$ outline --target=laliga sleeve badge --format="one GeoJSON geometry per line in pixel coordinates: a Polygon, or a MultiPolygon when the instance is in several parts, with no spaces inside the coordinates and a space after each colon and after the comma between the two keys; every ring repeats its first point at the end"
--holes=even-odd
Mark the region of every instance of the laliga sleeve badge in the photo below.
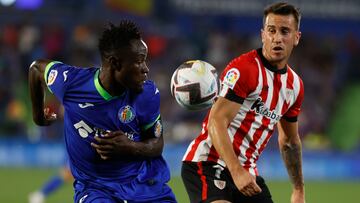
{"type": "Polygon", "coordinates": [[[157,137],[157,138],[161,136],[162,134],[163,129],[161,120],[159,120],[155,123],[154,132],[155,137],[157,137]]]}
{"type": "Polygon", "coordinates": [[[58,74],[58,71],[56,70],[51,70],[48,76],[47,80],[47,84],[48,86],[53,84],[55,81],[58,74]]]}
{"type": "Polygon", "coordinates": [[[223,83],[228,86],[228,87],[232,89],[234,88],[236,83],[240,77],[240,73],[238,69],[236,68],[230,68],[232,69],[228,70],[223,80],[223,83]]]}

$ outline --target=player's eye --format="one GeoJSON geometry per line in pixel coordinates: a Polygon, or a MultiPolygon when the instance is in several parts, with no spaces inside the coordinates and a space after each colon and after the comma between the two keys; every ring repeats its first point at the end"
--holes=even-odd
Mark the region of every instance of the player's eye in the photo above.
{"type": "Polygon", "coordinates": [[[268,32],[274,34],[276,32],[274,28],[268,28],[268,32]]]}
{"type": "Polygon", "coordinates": [[[281,31],[283,35],[289,34],[290,30],[289,32],[289,29],[282,29],[281,31]]]}

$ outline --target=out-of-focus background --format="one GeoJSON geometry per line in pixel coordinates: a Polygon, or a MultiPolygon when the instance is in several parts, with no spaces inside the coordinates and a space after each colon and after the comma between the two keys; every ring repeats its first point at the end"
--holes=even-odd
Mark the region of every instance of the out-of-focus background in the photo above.
{"type": "MultiPolygon", "coordinates": [[[[263,8],[274,1],[254,0],[110,0],[100,1],[90,0],[0,0],[0,189],[0,202],[27,202],[27,195],[40,187],[43,182],[63,166],[65,158],[61,120],[50,127],[37,127],[32,121],[31,108],[27,83],[27,72],[31,61],[40,58],[48,58],[79,66],[101,66],[97,49],[97,38],[108,21],[115,23],[124,18],[133,20],[138,24],[149,47],[148,65],[150,69],[150,78],[155,81],[161,92],[161,106],[166,143],[164,155],[168,162],[173,176],[171,183],[180,203],[188,202],[182,183],[179,178],[181,159],[190,141],[199,134],[202,120],[206,112],[190,112],[179,107],[171,96],[169,88],[172,73],[182,62],[192,59],[201,59],[213,64],[220,73],[231,59],[250,50],[261,46],[260,34],[263,8]]],[[[305,86],[305,100],[300,118],[300,132],[303,143],[303,167],[306,184],[307,202],[313,203],[328,202],[358,202],[360,185],[360,2],[356,0],[289,0],[302,10],[303,17],[301,23],[302,38],[300,44],[294,51],[289,64],[303,79],[305,86]]],[[[275,133],[259,161],[259,170],[268,183],[275,202],[289,202],[291,189],[287,174],[278,151],[277,138],[275,133]]],[[[73,193],[71,184],[67,184],[62,189],[49,198],[46,202],[71,202],[73,193]]],[[[49,93],[46,104],[61,117],[61,106],[49,93]]]]}

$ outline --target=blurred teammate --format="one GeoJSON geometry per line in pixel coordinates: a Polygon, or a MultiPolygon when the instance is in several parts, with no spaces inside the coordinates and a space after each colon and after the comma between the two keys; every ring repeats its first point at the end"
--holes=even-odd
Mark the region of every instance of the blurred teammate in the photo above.
{"type": "Polygon", "coordinates": [[[74,186],[75,193],[74,201],[83,203],[92,202],[176,202],[174,195],[167,184],[170,177],[169,169],[161,155],[163,147],[162,126],[159,108],[160,98],[158,89],[153,82],[147,80],[148,68],[146,64],[146,59],[148,50],[135,24],[129,21],[123,21],[117,26],[111,25],[103,32],[99,42],[99,47],[102,63],[101,68],[80,68],[49,60],[37,60],[30,66],[29,79],[34,121],[39,125],[49,125],[56,119],[56,115],[44,110],[44,90],[46,86],[62,103],[65,109],[64,120],[66,146],[69,158],[71,171],[75,179],[74,186]]]}
{"type": "Polygon", "coordinates": [[[261,30],[262,48],[248,52],[236,58],[230,62],[222,74],[221,79],[222,83],[221,91],[218,99],[211,109],[209,115],[204,120],[202,132],[189,146],[183,160],[182,177],[191,202],[237,202],[268,203],[273,202],[269,191],[263,179],[258,173],[256,162],[264,149],[276,126],[279,132],[279,144],[281,153],[293,185],[293,190],[291,198],[291,203],[305,203],[305,196],[302,169],[301,144],[298,133],[298,123],[297,119],[303,99],[304,92],[302,79],[286,64],[294,47],[298,45],[301,34],[299,30],[300,20],[300,13],[295,7],[286,3],[276,3],[264,9],[263,29],[261,30]]]}
{"type": "Polygon", "coordinates": [[[33,192],[29,195],[29,203],[44,203],[47,197],[55,192],[59,189],[66,183],[72,182],[73,181],[73,177],[72,175],[68,164],[66,164],[60,171],[59,173],[53,176],[45,182],[40,190],[33,192]]]}

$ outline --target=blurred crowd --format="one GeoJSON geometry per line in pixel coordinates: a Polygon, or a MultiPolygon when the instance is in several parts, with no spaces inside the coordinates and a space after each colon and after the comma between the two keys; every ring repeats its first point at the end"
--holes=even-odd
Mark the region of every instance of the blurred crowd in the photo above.
{"type": "MultiPolygon", "coordinates": [[[[0,22],[0,137],[10,136],[23,137],[33,141],[43,140],[58,141],[62,139],[62,125],[61,120],[53,127],[38,127],[32,122],[31,107],[27,83],[27,74],[29,65],[34,59],[47,58],[78,66],[89,67],[100,67],[100,62],[97,47],[97,40],[104,26],[106,26],[106,21],[87,21],[72,23],[57,21],[39,22],[30,20],[26,22],[12,23],[0,22]]],[[[150,69],[150,79],[155,81],[161,91],[161,108],[165,129],[165,137],[168,142],[187,143],[200,132],[201,122],[207,112],[193,112],[187,111],[178,106],[170,94],[170,79],[173,72],[182,62],[192,59],[199,59],[204,60],[214,65],[220,73],[231,59],[250,50],[261,47],[260,30],[253,32],[241,32],[241,28],[225,29],[219,24],[225,19],[199,26],[197,25],[208,21],[203,20],[197,23],[191,22],[195,16],[171,22],[159,19],[160,15],[139,24],[149,48],[148,65],[150,69]]],[[[290,65],[303,79],[305,86],[305,100],[300,118],[301,132],[303,139],[314,136],[327,143],[326,132],[336,107],[338,98],[345,86],[360,79],[360,61],[359,57],[360,49],[359,37],[351,33],[344,35],[321,35],[309,32],[303,32],[300,45],[296,48],[290,61],[290,65]]],[[[61,107],[53,95],[47,94],[47,105],[61,117],[61,107]]],[[[259,30],[261,25],[261,19],[259,19],[259,30]]]]}

